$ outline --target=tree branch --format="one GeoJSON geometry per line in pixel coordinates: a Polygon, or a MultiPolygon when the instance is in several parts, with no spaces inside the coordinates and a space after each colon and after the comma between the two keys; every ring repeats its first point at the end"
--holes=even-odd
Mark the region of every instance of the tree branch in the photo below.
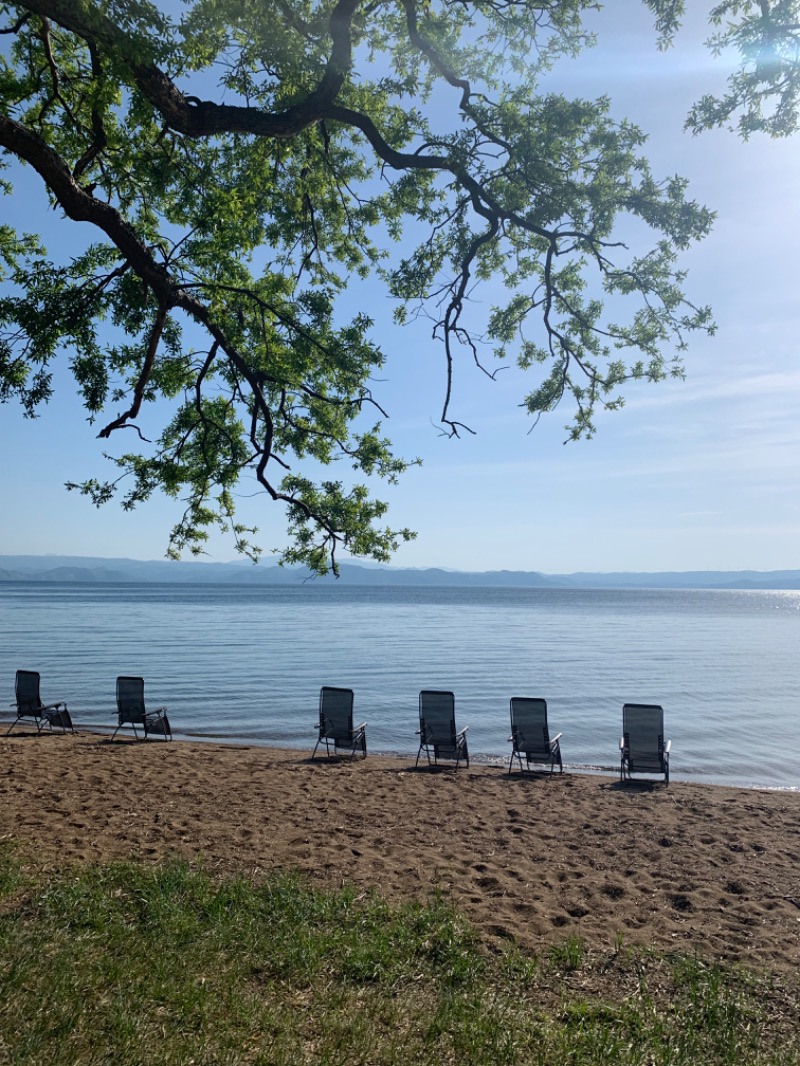
{"type": "Polygon", "coordinates": [[[141,372],[134,388],[133,401],[129,409],[106,426],[98,434],[98,438],[108,438],[114,430],[123,426],[138,415],[143,401],[145,390],[155,364],[155,360],[168,312],[167,307],[162,304],[159,308],[152,327],[141,372]]]}
{"type": "Polygon", "coordinates": [[[43,18],[49,18],[85,40],[101,43],[126,64],[142,94],[161,113],[168,127],[194,139],[227,132],[235,132],[283,139],[292,138],[325,116],[329,105],[337,96],[350,68],[352,60],[351,21],[360,0],[338,0],[331,13],[329,27],[332,44],[329,60],[319,84],[298,103],[275,114],[247,106],[225,105],[185,95],[155,63],[139,61],[136,57],[141,50],[134,41],[94,5],[76,0],[26,0],[25,8],[43,18]]]}

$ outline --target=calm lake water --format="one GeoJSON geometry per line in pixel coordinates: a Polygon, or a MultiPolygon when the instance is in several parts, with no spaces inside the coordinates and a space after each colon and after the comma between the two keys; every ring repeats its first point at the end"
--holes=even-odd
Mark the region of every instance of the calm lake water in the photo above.
{"type": "Polygon", "coordinates": [[[415,756],[419,689],[438,688],[454,690],[458,726],[468,725],[471,756],[496,762],[508,758],[508,700],[513,695],[546,698],[552,732],[563,732],[562,752],[569,767],[615,771],[624,701],[663,704],[673,777],[720,783],[800,788],[800,592],[377,588],[307,584],[296,588],[241,588],[237,586],[6,584],[0,586],[0,705],[12,702],[16,668],[40,670],[43,700],[66,699],[77,722],[91,728],[114,724],[115,679],[118,674],[143,675],[148,704],[166,705],[177,734],[310,749],[314,744],[319,688],[324,684],[354,688],[357,721],[367,719],[369,751],[415,756]]]}

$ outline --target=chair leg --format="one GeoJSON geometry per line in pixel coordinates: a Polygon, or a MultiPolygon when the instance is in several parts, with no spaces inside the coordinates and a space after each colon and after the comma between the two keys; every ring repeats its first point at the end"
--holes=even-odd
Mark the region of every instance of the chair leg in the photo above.
{"type": "Polygon", "coordinates": [[[314,750],[312,754],[312,760],[315,756],[320,743],[324,741],[326,748],[326,755],[329,759],[330,755],[329,737],[322,735],[320,735],[315,746],[314,750]]]}

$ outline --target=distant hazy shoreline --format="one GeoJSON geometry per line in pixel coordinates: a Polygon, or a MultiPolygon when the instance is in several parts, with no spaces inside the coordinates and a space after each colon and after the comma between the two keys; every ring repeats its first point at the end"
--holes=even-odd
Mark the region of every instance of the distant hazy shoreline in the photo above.
{"type": "MultiPolygon", "coordinates": [[[[438,568],[410,569],[341,563],[339,582],[346,585],[450,587],[632,588],[800,590],[800,570],[753,571],[621,572],[579,572],[567,574],[546,574],[536,571],[489,570],[481,572],[452,571],[438,568]]],[[[308,580],[311,575],[303,568],[278,566],[270,561],[255,565],[241,562],[223,563],[187,561],[150,561],[89,557],[0,555],[0,582],[117,583],[178,583],[183,584],[294,585],[308,580]]],[[[312,577],[315,582],[332,583],[338,579],[312,577]]]]}

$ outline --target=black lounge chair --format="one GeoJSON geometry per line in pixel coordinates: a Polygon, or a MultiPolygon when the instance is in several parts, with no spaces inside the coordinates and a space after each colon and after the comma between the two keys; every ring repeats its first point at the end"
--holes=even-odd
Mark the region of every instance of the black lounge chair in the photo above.
{"type": "Polygon", "coordinates": [[[325,742],[327,756],[331,756],[331,745],[333,745],[333,754],[339,754],[338,749],[349,750],[351,760],[359,750],[363,759],[367,756],[366,735],[366,721],[353,727],[353,710],[354,694],[352,689],[347,689],[325,686],[320,690],[318,737],[312,756],[314,758],[320,743],[325,742]]]}
{"type": "Polygon", "coordinates": [[[531,763],[549,764],[551,774],[555,765],[559,765],[559,771],[564,772],[560,747],[561,732],[550,740],[548,725],[547,706],[545,699],[516,697],[510,700],[511,735],[508,739],[513,744],[509,767],[510,775],[515,757],[519,760],[520,772],[523,768],[521,756],[525,755],[527,770],[531,763]]]}
{"type": "Polygon", "coordinates": [[[620,780],[630,780],[633,773],[664,774],[665,783],[669,784],[669,757],[671,746],[671,740],[664,744],[663,708],[659,705],[625,704],[623,708],[623,735],[620,741],[620,780]]]}
{"type": "Polygon", "coordinates": [[[419,694],[420,744],[415,765],[417,767],[423,748],[425,750],[429,766],[433,754],[433,765],[437,765],[439,759],[455,760],[457,770],[462,758],[469,767],[469,758],[466,734],[468,727],[456,732],[454,705],[454,693],[445,691],[423,690],[419,694]]]}
{"type": "Polygon", "coordinates": [[[16,674],[15,689],[15,701],[12,705],[16,710],[16,718],[7,731],[6,736],[16,724],[25,718],[33,719],[37,728],[37,732],[41,733],[45,725],[52,731],[56,726],[63,731],[75,732],[65,700],[43,704],[40,697],[40,674],[34,671],[18,670],[16,674]]]}
{"type": "Polygon", "coordinates": [[[142,728],[145,740],[149,736],[162,736],[166,740],[172,740],[172,734],[166,708],[159,708],[147,711],[144,701],[144,679],[140,677],[119,676],[116,683],[116,694],[118,713],[118,725],[111,737],[112,741],[121,727],[129,725],[133,728],[134,734],[138,739],[137,726],[142,728]]]}

